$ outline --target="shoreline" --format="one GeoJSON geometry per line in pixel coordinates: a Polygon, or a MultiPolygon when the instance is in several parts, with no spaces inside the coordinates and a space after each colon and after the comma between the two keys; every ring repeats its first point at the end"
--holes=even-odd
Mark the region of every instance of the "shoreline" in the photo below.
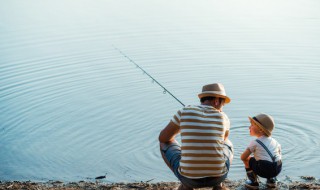
{"type": "MultiPolygon", "coordinates": [[[[96,189],[103,190],[116,190],[120,189],[129,190],[129,189],[150,190],[160,189],[162,190],[177,189],[180,183],[178,182],[161,182],[153,183],[149,181],[145,182],[125,183],[106,183],[101,180],[97,180],[94,182],[90,181],[68,182],[67,183],[60,181],[35,182],[33,181],[0,181],[0,190],[22,190],[20,189],[29,190],[92,190],[96,189]]],[[[296,190],[305,189],[320,189],[320,179],[317,179],[311,176],[302,176],[300,181],[293,181],[289,179],[279,181],[276,189],[298,189],[296,190]]],[[[224,184],[231,189],[245,190],[246,188],[243,186],[245,179],[239,180],[233,180],[227,179],[224,184]]],[[[259,189],[269,189],[264,185],[264,181],[261,181],[259,189]]],[[[201,188],[199,189],[208,190],[213,188],[201,188]]]]}

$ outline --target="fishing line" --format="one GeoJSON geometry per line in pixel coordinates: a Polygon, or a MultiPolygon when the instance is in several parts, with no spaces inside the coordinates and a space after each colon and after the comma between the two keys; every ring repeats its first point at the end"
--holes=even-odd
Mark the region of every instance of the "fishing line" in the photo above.
{"type": "Polygon", "coordinates": [[[129,60],[132,63],[138,68],[143,71],[143,73],[147,75],[151,78],[153,82],[156,82],[159,86],[163,88],[164,92],[163,90],[164,95],[167,91],[174,99],[176,99],[182,106],[186,106],[177,98],[167,89],[154,78],[147,72],[134,61],[119,49],[113,45],[112,45],[115,49],[119,51],[119,53],[129,60]]]}

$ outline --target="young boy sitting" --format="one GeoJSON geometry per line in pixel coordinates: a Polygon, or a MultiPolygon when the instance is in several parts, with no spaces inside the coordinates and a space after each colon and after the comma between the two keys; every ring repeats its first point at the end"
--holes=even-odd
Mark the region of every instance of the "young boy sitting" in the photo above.
{"type": "Polygon", "coordinates": [[[251,137],[252,135],[258,138],[251,141],[249,145],[246,150],[242,153],[241,158],[245,166],[246,171],[248,179],[245,183],[245,186],[250,189],[259,189],[259,183],[256,176],[267,178],[267,186],[272,188],[276,186],[276,176],[280,173],[282,168],[281,155],[281,146],[275,139],[271,137],[272,130],[274,129],[274,122],[273,118],[269,115],[265,114],[259,114],[249,119],[251,124],[249,128],[251,137]],[[253,156],[250,155],[253,154],[253,156]]]}

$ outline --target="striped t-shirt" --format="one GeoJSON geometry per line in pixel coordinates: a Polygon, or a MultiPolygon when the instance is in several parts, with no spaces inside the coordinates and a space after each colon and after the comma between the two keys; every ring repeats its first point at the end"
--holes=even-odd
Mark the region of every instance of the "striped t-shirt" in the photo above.
{"type": "Polygon", "coordinates": [[[176,113],[172,119],[173,122],[180,127],[182,145],[181,146],[181,156],[179,172],[184,176],[190,178],[216,177],[224,175],[227,171],[225,164],[225,160],[223,150],[224,137],[226,130],[230,130],[230,123],[228,117],[222,112],[220,112],[212,106],[200,105],[198,106],[188,106],[183,108],[176,113]]]}

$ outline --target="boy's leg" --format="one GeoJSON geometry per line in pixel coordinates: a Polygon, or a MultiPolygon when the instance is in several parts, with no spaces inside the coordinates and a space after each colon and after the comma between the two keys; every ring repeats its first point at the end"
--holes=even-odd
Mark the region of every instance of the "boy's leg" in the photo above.
{"type": "Polygon", "coordinates": [[[281,172],[282,166],[282,162],[280,161],[276,161],[278,162],[270,163],[265,163],[262,165],[264,170],[267,171],[264,174],[267,179],[266,183],[267,187],[274,188],[275,188],[277,184],[277,181],[276,176],[281,172]]]}
{"type": "Polygon", "coordinates": [[[245,185],[247,187],[251,189],[258,189],[259,187],[259,183],[257,179],[258,179],[256,174],[255,174],[253,170],[246,168],[246,172],[248,180],[246,180],[245,185]]]}
{"type": "Polygon", "coordinates": [[[257,162],[254,157],[251,157],[249,161],[249,167],[245,167],[248,180],[245,182],[245,186],[248,188],[253,189],[258,189],[259,187],[258,176],[257,178],[256,172],[256,168],[257,162]]]}

